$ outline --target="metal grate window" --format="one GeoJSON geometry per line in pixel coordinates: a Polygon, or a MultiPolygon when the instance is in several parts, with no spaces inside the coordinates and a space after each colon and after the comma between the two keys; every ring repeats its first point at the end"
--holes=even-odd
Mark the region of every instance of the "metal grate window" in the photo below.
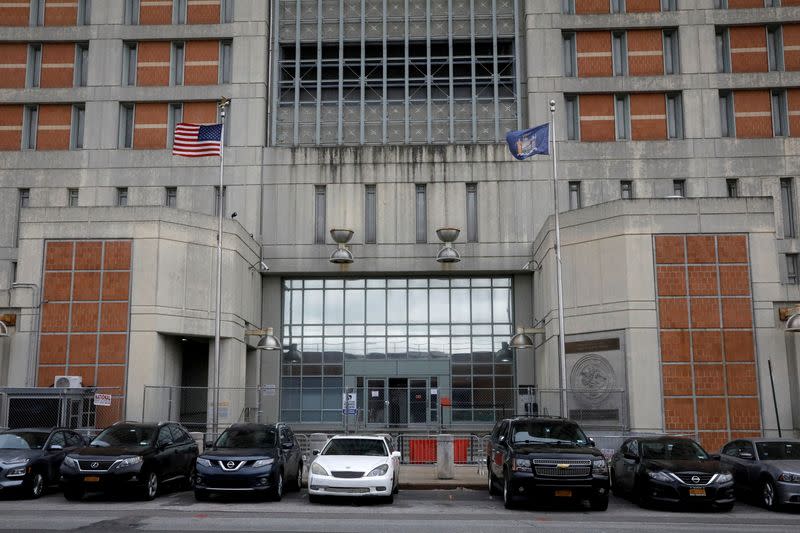
{"type": "Polygon", "coordinates": [[[365,188],[365,243],[377,243],[377,234],[376,191],[376,185],[366,185],[365,188]]]}
{"type": "Polygon", "coordinates": [[[781,196],[781,201],[783,220],[783,234],[785,238],[794,238],[796,234],[795,207],[794,186],[792,178],[783,178],[780,180],[781,196]]]}
{"type": "Polygon", "coordinates": [[[116,206],[128,206],[128,187],[118,187],[116,190],[117,195],[116,198],[116,206]]]}
{"type": "Polygon", "coordinates": [[[466,205],[467,237],[467,242],[478,242],[478,192],[476,183],[468,183],[466,186],[466,205]]]}
{"type": "Polygon", "coordinates": [[[733,179],[726,179],[727,196],[730,198],[735,198],[739,197],[739,188],[738,179],[733,178],[733,179]]]}
{"type": "Polygon", "coordinates": [[[416,187],[415,198],[416,242],[419,243],[427,243],[427,210],[426,187],[424,184],[417,184],[416,187]]]}
{"type": "Polygon", "coordinates": [[[326,189],[324,185],[320,186],[315,186],[314,209],[315,222],[314,223],[314,244],[324,244],[326,241],[326,189]]]}
{"type": "Polygon", "coordinates": [[[68,207],[77,207],[79,204],[79,189],[75,188],[68,188],[68,199],[67,203],[68,207]]]}
{"type": "Polygon", "coordinates": [[[633,182],[628,180],[624,180],[620,182],[620,198],[625,199],[633,199],[633,182]]]}
{"type": "Polygon", "coordinates": [[[798,284],[800,280],[798,277],[798,254],[786,254],[787,281],[788,283],[793,284],[798,284]]]}
{"type": "Polygon", "coordinates": [[[177,187],[165,187],[165,198],[166,196],[165,205],[166,207],[175,208],[177,207],[177,187]]]}

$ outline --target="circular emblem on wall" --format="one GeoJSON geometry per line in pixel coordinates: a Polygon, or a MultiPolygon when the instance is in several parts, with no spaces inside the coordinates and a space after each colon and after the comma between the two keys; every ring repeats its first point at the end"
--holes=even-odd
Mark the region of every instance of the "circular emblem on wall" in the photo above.
{"type": "Polygon", "coordinates": [[[612,367],[606,358],[596,354],[589,354],[578,360],[573,367],[570,376],[570,388],[575,391],[584,400],[596,403],[605,400],[616,385],[616,377],[612,367]]]}

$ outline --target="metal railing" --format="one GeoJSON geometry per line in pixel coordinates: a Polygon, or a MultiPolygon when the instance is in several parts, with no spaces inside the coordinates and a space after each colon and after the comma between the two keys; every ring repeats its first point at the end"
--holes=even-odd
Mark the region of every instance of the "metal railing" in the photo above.
{"type": "Polygon", "coordinates": [[[105,427],[122,418],[124,411],[124,399],[118,388],[0,388],[0,428],[9,429],[37,427],[38,428],[65,427],[81,430],[88,434],[105,427]]]}

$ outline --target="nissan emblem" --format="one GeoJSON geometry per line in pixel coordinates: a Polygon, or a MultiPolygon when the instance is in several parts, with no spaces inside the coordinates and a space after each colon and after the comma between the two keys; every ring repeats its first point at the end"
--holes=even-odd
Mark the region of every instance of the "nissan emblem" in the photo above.
{"type": "Polygon", "coordinates": [[[234,468],[235,464],[233,461],[228,461],[226,465],[228,469],[229,468],[230,469],[234,468]]]}
{"type": "Polygon", "coordinates": [[[695,475],[693,477],[692,475],[691,481],[696,484],[698,484],[700,481],[701,480],[699,476],[695,475]]]}

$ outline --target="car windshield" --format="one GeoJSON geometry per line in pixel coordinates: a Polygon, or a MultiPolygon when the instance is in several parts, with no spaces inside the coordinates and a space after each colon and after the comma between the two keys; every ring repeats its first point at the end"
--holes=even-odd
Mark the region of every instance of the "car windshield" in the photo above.
{"type": "Polygon", "coordinates": [[[695,442],[688,440],[677,440],[673,441],[664,441],[642,442],[643,456],[648,459],[665,460],[705,460],[709,458],[707,452],[695,442]]]}
{"type": "Polygon", "coordinates": [[[49,434],[38,432],[9,432],[0,434],[0,449],[41,449],[44,445],[49,434]]]}
{"type": "Polygon", "coordinates": [[[137,447],[150,445],[154,437],[156,428],[152,427],[126,426],[113,426],[103,431],[91,442],[90,446],[97,447],[124,446],[135,446],[137,447]]]}
{"type": "Polygon", "coordinates": [[[276,433],[274,429],[268,428],[229,428],[219,437],[215,444],[215,448],[274,448],[276,441],[276,433]]]}
{"type": "Polygon", "coordinates": [[[331,440],[323,451],[321,455],[345,455],[368,456],[387,456],[386,446],[382,440],[374,439],[366,439],[349,438],[345,439],[335,439],[331,440]]]}
{"type": "Polygon", "coordinates": [[[774,442],[757,442],[756,446],[758,453],[759,460],[796,460],[800,459],[800,441],[786,442],[788,441],[776,441],[774,442]]]}
{"type": "Polygon", "coordinates": [[[552,421],[523,421],[512,423],[512,442],[517,443],[571,443],[579,445],[585,445],[589,442],[586,436],[577,424],[561,421],[554,420],[552,421]]]}

